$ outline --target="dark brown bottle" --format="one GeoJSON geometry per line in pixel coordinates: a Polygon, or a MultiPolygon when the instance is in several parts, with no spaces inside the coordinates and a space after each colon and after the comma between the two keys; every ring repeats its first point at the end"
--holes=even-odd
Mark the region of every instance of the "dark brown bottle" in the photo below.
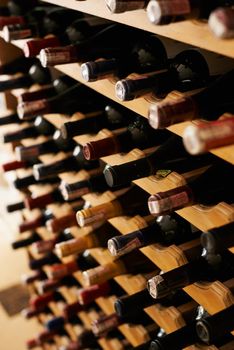
{"type": "Polygon", "coordinates": [[[173,58],[170,63],[169,68],[149,75],[142,75],[138,78],[121,80],[117,82],[115,87],[116,97],[122,101],[126,101],[135,99],[149,93],[152,93],[158,97],[164,97],[173,90],[178,90],[182,92],[191,90],[206,86],[209,80],[209,68],[205,59],[197,50],[184,50],[173,58]]]}
{"type": "Polygon", "coordinates": [[[24,139],[37,137],[41,135],[46,135],[44,136],[50,135],[54,132],[55,128],[53,125],[40,116],[38,116],[35,120],[32,126],[26,127],[28,128],[23,128],[14,132],[10,132],[5,134],[3,134],[3,142],[6,143],[24,140],[24,139]]]}
{"type": "Polygon", "coordinates": [[[54,113],[58,113],[67,115],[71,115],[78,111],[82,113],[87,113],[93,110],[93,106],[95,102],[96,108],[101,108],[107,99],[99,97],[101,96],[90,89],[79,83],[75,84],[64,91],[53,97],[46,99],[39,100],[30,102],[23,102],[18,104],[17,111],[19,118],[24,120],[30,119],[37,115],[41,114],[39,115],[54,113]]]}
{"type": "Polygon", "coordinates": [[[120,131],[114,131],[113,136],[105,138],[95,141],[91,141],[87,143],[83,146],[83,151],[85,158],[89,160],[93,159],[97,159],[101,157],[107,156],[112,154],[131,151],[133,148],[144,149],[160,145],[168,139],[170,134],[169,132],[163,133],[154,133],[151,127],[147,126],[147,121],[142,118],[137,118],[134,122],[129,125],[126,130],[120,131]]]}
{"type": "MultiPolygon", "coordinates": [[[[80,14],[77,12],[78,19],[71,21],[69,25],[64,32],[57,32],[57,35],[51,35],[44,38],[38,39],[38,38],[27,41],[24,47],[24,53],[26,57],[34,57],[40,54],[40,51],[47,48],[62,47],[66,45],[75,44],[83,41],[87,39],[91,36],[97,33],[103,29],[111,23],[111,22],[102,18],[87,15],[83,18],[79,18],[81,13],[80,14]]],[[[4,28],[5,31],[4,36],[8,41],[14,37],[24,35],[26,28],[26,35],[31,37],[34,36],[38,37],[38,36],[42,37],[42,32],[43,28],[40,26],[39,28],[34,25],[23,28],[21,25],[18,31],[16,26],[12,27],[10,26],[6,29],[4,28]]],[[[51,30],[55,32],[54,28],[50,28],[51,30]]]]}
{"type": "Polygon", "coordinates": [[[182,174],[212,163],[213,162],[213,158],[200,157],[190,157],[184,147],[181,139],[177,136],[173,135],[155,151],[146,157],[122,164],[111,166],[107,165],[104,170],[104,175],[107,182],[110,187],[113,187],[126,184],[134,180],[152,175],[157,175],[158,171],[160,176],[160,169],[167,169],[169,172],[174,171],[178,172],[182,174]]]}
{"type": "Polygon", "coordinates": [[[115,237],[113,233],[111,240],[110,238],[108,241],[108,248],[111,255],[115,256],[119,256],[124,255],[129,252],[155,243],[159,243],[166,246],[173,244],[179,245],[180,244],[187,241],[192,240],[199,236],[199,235],[192,233],[191,226],[188,222],[180,217],[176,214],[173,215],[167,215],[159,217],[156,221],[152,222],[147,226],[143,228],[133,232],[123,235],[119,235],[115,237]]]}
{"type": "Polygon", "coordinates": [[[85,80],[90,82],[111,77],[116,77],[120,79],[127,77],[131,73],[143,74],[167,68],[169,63],[167,57],[167,52],[162,42],[155,36],[143,33],[138,34],[125,51],[123,49],[122,56],[116,57],[114,55],[109,59],[103,59],[95,61],[90,61],[81,65],[81,72],[82,76],[85,80]]]}
{"type": "Polygon", "coordinates": [[[110,223],[106,222],[98,228],[86,235],[82,237],[74,238],[65,242],[57,243],[55,247],[56,253],[60,258],[62,258],[73,254],[77,254],[81,253],[87,249],[98,247],[104,247],[104,249],[107,245],[108,239],[118,232],[110,223]]]}
{"type": "Polygon", "coordinates": [[[58,177],[51,178],[43,180],[37,181],[33,175],[29,175],[27,176],[21,177],[17,177],[13,182],[14,187],[19,190],[24,190],[28,188],[29,186],[37,184],[59,184],[60,180],[58,177]]]}
{"type": "Polygon", "coordinates": [[[149,121],[152,127],[157,128],[163,128],[181,122],[200,118],[208,120],[215,120],[220,117],[224,113],[234,113],[234,105],[233,100],[234,96],[233,89],[234,70],[231,70],[218,78],[201,91],[185,97],[172,101],[162,102],[156,105],[152,104],[149,111],[149,121]]]}
{"type": "Polygon", "coordinates": [[[151,296],[146,288],[138,292],[131,295],[124,296],[116,300],[114,305],[116,313],[120,316],[123,317],[130,312],[134,314],[134,313],[138,313],[144,309],[157,303],[161,305],[169,307],[169,306],[173,306],[177,307],[187,302],[191,301],[191,299],[185,291],[179,290],[173,293],[169,297],[162,298],[156,301],[151,296]]]}
{"type": "Polygon", "coordinates": [[[139,252],[133,252],[135,253],[130,253],[112,262],[87,270],[83,272],[83,276],[86,286],[94,285],[98,283],[100,284],[105,282],[117,276],[128,273],[138,274],[139,273],[147,273],[153,271],[158,268],[148,259],[144,255],[139,252]]]}
{"type": "Polygon", "coordinates": [[[208,316],[202,319],[197,321],[196,325],[196,329],[198,337],[205,343],[210,345],[211,344],[212,344],[217,340],[226,334],[227,334],[233,330],[234,326],[234,305],[231,305],[225,309],[211,316],[208,316]]]}
{"type": "Polygon", "coordinates": [[[174,189],[163,192],[156,193],[155,195],[150,196],[148,202],[150,213],[155,216],[167,214],[176,210],[199,203],[205,205],[215,205],[222,201],[229,203],[233,203],[234,193],[232,184],[233,180],[233,169],[229,164],[218,161],[216,164],[210,167],[203,173],[193,180],[189,181],[187,185],[178,187],[174,189]]]}
{"type": "Polygon", "coordinates": [[[82,227],[87,225],[94,224],[99,222],[106,221],[111,218],[116,216],[125,215],[135,215],[141,213],[141,215],[146,215],[148,211],[147,208],[146,198],[148,197],[147,193],[136,186],[134,186],[127,190],[122,190],[125,192],[119,196],[114,200],[95,206],[85,209],[81,210],[77,212],[77,220],[78,224],[82,227]]]}
{"type": "Polygon", "coordinates": [[[148,281],[148,289],[151,296],[156,299],[164,297],[171,294],[175,290],[183,288],[195,282],[200,281],[206,281],[211,282],[217,280],[224,281],[229,279],[233,277],[233,265],[233,254],[228,251],[223,251],[222,253],[209,255],[208,253],[204,254],[200,257],[188,263],[177,268],[159,275],[157,275],[148,281]]]}
{"type": "Polygon", "coordinates": [[[70,139],[76,136],[84,134],[94,134],[104,128],[112,130],[124,127],[125,126],[135,119],[136,114],[117,104],[113,103],[109,103],[102,108],[98,110],[94,108],[86,117],[80,120],[69,122],[64,123],[61,127],[62,136],[66,139],[70,139]]]}
{"type": "Polygon", "coordinates": [[[36,179],[44,179],[51,176],[57,175],[61,173],[72,171],[78,171],[82,169],[88,170],[95,169],[99,167],[99,161],[89,161],[84,158],[83,154],[82,149],[80,146],[76,146],[73,152],[73,156],[69,156],[64,159],[60,161],[58,161],[48,165],[38,164],[33,167],[33,172],[36,179]]]}
{"type": "Polygon", "coordinates": [[[66,152],[73,151],[73,150],[77,144],[77,143],[72,140],[64,140],[64,139],[61,134],[60,130],[56,130],[51,139],[50,137],[47,141],[29,146],[17,146],[15,150],[18,159],[22,161],[29,161],[38,157],[42,155],[48,154],[51,153],[66,152]]]}
{"type": "Polygon", "coordinates": [[[76,62],[82,62],[99,58],[106,58],[117,57],[122,54],[122,51],[129,47],[129,44],[138,33],[138,30],[134,29],[118,24],[110,24],[109,26],[97,33],[87,39],[72,45],[60,47],[49,48],[41,50],[40,55],[40,59],[42,66],[46,67],[61,64],[76,62]]]}
{"type": "Polygon", "coordinates": [[[50,82],[51,78],[49,70],[44,68],[38,63],[32,65],[29,70],[27,74],[18,77],[14,77],[11,79],[6,80],[2,80],[0,83],[0,91],[3,92],[8,90],[17,89],[25,87],[28,87],[35,83],[40,84],[45,84],[50,82]]]}
{"type": "Polygon", "coordinates": [[[211,229],[207,232],[204,232],[201,236],[201,243],[205,250],[206,250],[207,254],[215,254],[225,249],[230,248],[233,246],[233,239],[234,225],[234,221],[223,226],[211,229]]]}

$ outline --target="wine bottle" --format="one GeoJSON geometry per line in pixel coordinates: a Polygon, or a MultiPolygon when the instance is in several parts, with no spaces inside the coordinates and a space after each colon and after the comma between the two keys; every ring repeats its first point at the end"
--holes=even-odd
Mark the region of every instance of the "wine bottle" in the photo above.
{"type": "Polygon", "coordinates": [[[15,112],[11,112],[13,113],[8,114],[5,116],[0,117],[0,126],[11,124],[19,124],[23,122],[24,121],[22,121],[18,118],[18,114],[15,112]]]}
{"type": "Polygon", "coordinates": [[[49,70],[44,68],[38,63],[31,66],[31,67],[28,72],[29,73],[16,77],[18,76],[11,78],[13,79],[2,80],[0,83],[0,92],[4,92],[8,90],[17,89],[25,87],[28,87],[35,83],[40,84],[45,84],[50,82],[51,78],[49,70]]]}
{"type": "Polygon", "coordinates": [[[87,113],[93,110],[93,105],[95,102],[95,107],[101,108],[104,103],[105,99],[100,97],[100,95],[94,92],[90,89],[79,83],[77,83],[61,93],[56,96],[46,99],[39,100],[30,102],[22,102],[18,104],[17,108],[17,112],[20,119],[30,119],[37,115],[54,113],[58,113],[67,115],[71,115],[78,111],[82,113],[87,113]]]}
{"type": "Polygon", "coordinates": [[[148,200],[149,209],[151,214],[157,216],[166,214],[179,209],[199,203],[205,205],[215,205],[222,201],[229,203],[233,203],[234,193],[232,187],[233,172],[232,167],[226,163],[218,162],[206,170],[203,174],[199,175],[196,179],[189,181],[187,185],[178,187],[164,192],[160,192],[150,196],[148,200]]]}
{"type": "Polygon", "coordinates": [[[15,250],[21,248],[26,247],[36,242],[41,240],[41,237],[35,232],[34,231],[31,235],[26,238],[18,240],[15,241],[11,243],[12,248],[15,250]]]}
{"type": "Polygon", "coordinates": [[[233,241],[234,223],[232,222],[223,226],[211,229],[207,232],[202,233],[201,238],[201,243],[204,249],[206,250],[207,254],[215,254],[225,249],[230,248],[233,246],[233,241]]]}
{"type": "Polygon", "coordinates": [[[122,164],[111,166],[107,165],[104,170],[104,174],[107,184],[111,187],[113,187],[126,184],[134,180],[152,175],[157,175],[158,171],[160,176],[160,169],[168,169],[166,175],[172,171],[176,171],[182,174],[211,163],[211,159],[204,157],[197,157],[190,158],[184,147],[181,139],[173,135],[155,151],[146,157],[122,164]]]}
{"type": "Polygon", "coordinates": [[[182,98],[165,102],[160,102],[158,105],[152,104],[149,111],[149,119],[150,125],[154,128],[164,128],[180,122],[201,118],[208,120],[215,120],[220,117],[224,113],[234,113],[234,106],[233,99],[234,95],[232,87],[233,86],[234,70],[231,70],[217,79],[206,88],[199,92],[193,94],[189,96],[185,96],[182,98]]]}
{"type": "Polygon", "coordinates": [[[32,9],[36,6],[38,5],[38,0],[30,0],[26,2],[26,3],[20,0],[11,0],[7,1],[7,6],[9,10],[10,14],[15,15],[20,15],[31,10],[32,9]]]}
{"type": "Polygon", "coordinates": [[[37,290],[40,295],[50,292],[55,292],[59,287],[64,286],[67,288],[72,287],[76,287],[77,285],[77,281],[74,277],[70,276],[66,277],[65,277],[59,280],[46,279],[37,282],[37,290]]]}
{"type": "Polygon", "coordinates": [[[227,251],[223,251],[221,254],[204,255],[190,262],[172,270],[156,276],[148,280],[148,289],[150,294],[153,298],[158,299],[165,297],[169,295],[174,291],[185,287],[195,282],[200,281],[207,281],[211,282],[217,280],[224,281],[228,279],[233,277],[233,256],[231,252],[227,251]]]}
{"type": "Polygon", "coordinates": [[[109,59],[103,59],[95,61],[91,61],[81,64],[81,72],[83,79],[90,82],[111,77],[116,77],[120,79],[127,77],[131,73],[136,73],[141,74],[163,69],[168,68],[168,62],[166,49],[160,39],[155,36],[141,33],[135,39],[128,48],[128,50],[124,50],[121,56],[117,57],[112,57],[109,59]]]}
{"type": "Polygon", "coordinates": [[[41,332],[37,334],[36,338],[31,339],[26,342],[26,346],[28,350],[31,349],[35,348],[39,346],[40,347],[44,345],[45,343],[50,342],[51,342],[56,335],[60,335],[62,336],[67,335],[66,331],[63,329],[59,329],[55,331],[50,331],[46,330],[42,331],[41,332]]]}
{"type": "Polygon", "coordinates": [[[81,253],[87,249],[98,247],[104,247],[104,249],[107,245],[108,239],[113,236],[116,232],[114,228],[110,223],[106,222],[98,228],[93,231],[87,235],[72,239],[65,242],[57,243],[55,247],[56,253],[60,258],[68,256],[68,255],[77,254],[81,253]]]}
{"type": "Polygon", "coordinates": [[[60,180],[58,177],[50,178],[43,180],[37,181],[33,175],[29,175],[19,178],[18,176],[13,182],[14,187],[19,190],[24,190],[28,187],[32,185],[39,184],[58,184],[60,180]]]}
{"type": "Polygon", "coordinates": [[[30,68],[32,65],[37,63],[36,59],[32,58],[26,59],[24,56],[20,55],[20,56],[10,61],[5,63],[1,63],[0,68],[0,74],[2,75],[6,75],[4,74],[10,75],[18,73],[18,72],[23,73],[27,73],[30,68]]]}
{"type": "Polygon", "coordinates": [[[79,270],[80,271],[86,270],[88,268],[92,267],[97,266],[97,262],[93,259],[92,260],[90,255],[89,260],[83,255],[82,255],[77,258],[66,263],[58,263],[54,264],[48,269],[47,274],[48,278],[50,279],[57,280],[71,275],[75,272],[79,270]]]}
{"type": "Polygon", "coordinates": [[[151,244],[158,243],[168,246],[172,244],[178,245],[184,242],[195,239],[198,235],[192,234],[191,225],[185,220],[180,217],[176,214],[160,216],[156,221],[152,222],[147,226],[143,228],[125,235],[121,235],[115,236],[112,233],[112,238],[108,240],[108,249],[112,256],[120,256],[139,248],[147,246],[151,244]]]}
{"type": "Polygon", "coordinates": [[[30,319],[36,316],[39,316],[41,313],[46,314],[50,314],[51,312],[51,310],[47,307],[40,310],[41,309],[35,309],[31,307],[30,307],[23,309],[21,313],[22,316],[26,319],[30,319]]]}
{"type": "Polygon", "coordinates": [[[56,91],[53,85],[54,84],[48,84],[46,85],[40,86],[40,88],[36,90],[27,92],[23,92],[18,98],[18,102],[29,102],[42,99],[44,98],[48,98],[52,97],[56,95],[56,91]]]}
{"type": "Polygon", "coordinates": [[[148,125],[147,121],[142,118],[137,118],[134,122],[129,125],[125,130],[117,130],[113,132],[113,136],[104,138],[96,141],[91,141],[87,143],[83,146],[83,152],[86,159],[91,160],[117,153],[126,152],[124,153],[131,151],[133,148],[144,149],[160,145],[164,142],[169,138],[170,133],[166,131],[165,133],[155,133],[152,128],[148,125]]]}
{"type": "Polygon", "coordinates": [[[207,123],[208,122],[199,122],[193,125],[186,127],[183,134],[183,139],[184,145],[186,149],[190,154],[195,155],[207,152],[213,148],[223,147],[234,143],[234,114],[224,114],[219,120],[207,123]]]}
{"type": "MultiPolygon", "coordinates": [[[[100,31],[110,24],[110,22],[104,19],[97,17],[89,16],[84,17],[86,18],[80,18],[76,20],[71,24],[67,28],[64,33],[54,36],[49,36],[45,38],[41,39],[32,39],[26,42],[24,46],[24,53],[26,57],[34,57],[38,55],[42,49],[57,47],[62,47],[66,45],[75,44],[81,42],[86,39],[100,31]]],[[[38,29],[34,30],[30,29],[30,33],[35,35],[37,31],[38,33],[38,29]]],[[[8,30],[8,32],[5,36],[12,37],[8,30]]],[[[15,37],[15,28],[13,31],[15,37]]],[[[16,32],[18,37],[20,34],[16,32]]]]}
{"type": "Polygon", "coordinates": [[[82,200],[74,203],[72,203],[71,207],[72,211],[69,213],[65,215],[55,218],[50,218],[50,219],[46,221],[46,227],[48,230],[49,231],[53,233],[56,233],[67,228],[69,228],[73,226],[77,226],[76,215],[76,211],[80,209],[84,206],[84,202],[82,200]]]}
{"type": "Polygon", "coordinates": [[[69,122],[64,123],[61,127],[62,136],[66,139],[70,139],[74,137],[74,136],[78,136],[84,134],[94,134],[101,130],[101,129],[106,128],[112,130],[120,128],[127,125],[131,121],[135,118],[136,114],[134,112],[128,111],[123,107],[117,104],[109,103],[105,106],[101,110],[93,109],[90,114],[89,112],[85,118],[80,120],[69,122]]]}
{"type": "Polygon", "coordinates": [[[196,329],[198,337],[205,343],[208,344],[212,344],[217,340],[229,332],[231,332],[234,328],[234,320],[233,316],[234,312],[234,305],[231,305],[225,309],[216,313],[212,316],[208,316],[202,319],[197,321],[196,325],[196,329]]]}
{"type": "MultiPolygon", "coordinates": [[[[134,314],[131,314],[130,309],[128,314],[129,315],[127,315],[123,317],[118,316],[115,312],[107,316],[100,317],[100,318],[93,321],[92,320],[91,326],[93,333],[98,337],[105,337],[109,332],[126,323],[135,324],[141,324],[145,325],[150,323],[150,319],[148,315],[146,315],[142,310],[138,315],[134,314]]],[[[155,329],[159,328],[155,324],[155,329]]]]}
{"type": "Polygon", "coordinates": [[[146,200],[147,196],[146,192],[142,190],[137,186],[133,186],[115,199],[111,201],[85,209],[78,211],[76,215],[77,219],[78,225],[82,227],[92,224],[95,224],[99,222],[106,221],[111,218],[116,216],[125,215],[132,215],[136,214],[140,212],[142,216],[147,214],[147,205],[146,200]]]}
{"type": "Polygon", "coordinates": [[[4,4],[1,4],[0,7],[0,16],[10,16],[10,12],[7,6],[4,6],[4,4]]]}
{"type": "Polygon", "coordinates": [[[210,28],[216,37],[224,39],[234,38],[234,20],[233,22],[234,14],[234,10],[231,6],[230,8],[218,8],[211,13],[209,17],[208,23],[210,28]]]}
{"type": "Polygon", "coordinates": [[[40,59],[41,63],[44,67],[75,62],[82,62],[99,58],[106,58],[117,57],[123,54],[120,52],[126,48],[124,47],[129,47],[129,43],[131,42],[138,32],[138,30],[123,26],[119,24],[110,24],[109,26],[85,40],[79,42],[75,44],[61,47],[57,47],[42,49],[40,53],[40,59]]]}
{"type": "MultiPolygon", "coordinates": [[[[55,331],[63,328],[69,320],[69,323],[76,325],[78,324],[80,325],[82,324],[78,316],[74,315],[70,319],[66,319],[66,317],[62,316],[60,316],[54,317],[46,322],[45,323],[44,325],[47,330],[50,331],[55,331]]],[[[81,308],[82,310],[82,307],[81,308]]]]}
{"type": "Polygon", "coordinates": [[[117,276],[128,273],[138,274],[139,273],[145,273],[153,271],[157,268],[149,259],[147,259],[144,255],[139,252],[134,252],[134,254],[130,253],[112,262],[90,269],[83,272],[83,278],[86,286],[90,286],[96,284],[101,284],[117,276]]]}
{"type": "MultiPolygon", "coordinates": [[[[80,181],[73,183],[69,184],[64,181],[62,181],[59,187],[62,195],[65,201],[68,201],[80,198],[82,196],[89,193],[96,192],[101,193],[110,190],[110,188],[106,182],[104,175],[102,174],[93,175],[91,174],[87,180],[80,181]]],[[[123,188],[123,186],[120,186],[115,188],[115,190],[118,190],[123,188]]],[[[128,183],[127,186],[129,185],[128,183]]]]}
{"type": "Polygon", "coordinates": [[[6,23],[3,29],[4,34],[3,35],[5,41],[9,42],[13,40],[24,39],[33,37],[43,37],[47,35],[52,34],[58,35],[64,32],[65,30],[75,19],[84,17],[81,13],[60,7],[57,7],[49,5],[51,6],[36,7],[32,9],[29,13],[26,13],[26,17],[21,17],[21,21],[13,22],[6,23]]]}
{"type": "Polygon", "coordinates": [[[42,117],[38,116],[35,120],[32,126],[27,127],[13,132],[9,132],[5,134],[3,134],[3,142],[6,143],[17,141],[20,141],[29,138],[37,137],[41,135],[46,135],[44,136],[50,135],[54,132],[55,128],[54,126],[42,117]]]}
{"type": "Polygon", "coordinates": [[[29,274],[23,274],[21,277],[21,282],[26,285],[29,285],[37,281],[42,281],[40,280],[46,279],[46,275],[44,271],[42,270],[36,270],[29,274]]]}
{"type": "Polygon", "coordinates": [[[211,11],[221,5],[229,5],[233,1],[222,0],[218,0],[205,2],[189,0],[183,0],[178,3],[176,0],[169,1],[161,0],[152,0],[148,2],[147,10],[147,14],[150,21],[155,24],[159,25],[168,24],[172,22],[185,20],[186,19],[193,19],[200,18],[207,19],[211,11]]]}
{"type": "Polygon", "coordinates": [[[38,254],[52,253],[56,243],[72,239],[73,237],[70,231],[68,230],[60,230],[60,232],[56,237],[52,239],[40,240],[32,244],[31,248],[38,254]]]}
{"type": "Polygon", "coordinates": [[[48,306],[49,303],[55,301],[55,302],[60,301],[66,302],[65,301],[65,300],[61,294],[61,293],[58,292],[56,291],[54,292],[46,293],[42,295],[36,296],[31,297],[29,301],[29,306],[35,309],[35,310],[39,309],[40,310],[48,306]]]}
{"type": "Polygon", "coordinates": [[[34,158],[29,161],[23,162],[25,161],[21,161],[15,160],[5,163],[1,165],[3,171],[6,172],[13,171],[19,169],[26,168],[26,169],[31,167],[35,164],[39,162],[40,161],[34,158]]]}
{"type": "Polygon", "coordinates": [[[6,211],[9,213],[16,211],[21,210],[25,208],[25,205],[23,201],[19,202],[17,202],[12,204],[8,204],[6,207],[6,211]]]}
{"type": "MultiPolygon", "coordinates": [[[[88,287],[80,288],[77,291],[77,296],[78,300],[81,305],[88,305],[95,300],[100,297],[104,297],[108,295],[111,295],[120,296],[124,294],[123,290],[115,280],[111,280],[105,282],[101,284],[95,284],[88,287]]],[[[148,290],[147,292],[148,296],[149,296],[148,290]]]]}
{"type": "Polygon", "coordinates": [[[124,296],[116,300],[114,305],[116,313],[121,317],[123,317],[131,311],[133,313],[139,313],[144,309],[155,304],[156,303],[166,307],[173,306],[177,307],[191,301],[191,299],[185,291],[179,290],[167,297],[159,299],[156,301],[151,296],[146,288],[138,292],[131,295],[124,296]]]}
{"type": "Polygon", "coordinates": [[[17,158],[21,161],[30,161],[30,160],[45,154],[62,152],[68,152],[73,150],[77,144],[75,141],[71,140],[66,140],[62,137],[61,132],[60,130],[56,130],[51,139],[50,137],[47,141],[29,146],[17,146],[15,150],[17,158]]]}
{"type": "Polygon", "coordinates": [[[95,336],[91,330],[84,330],[82,333],[77,336],[77,340],[75,341],[73,341],[69,344],[61,347],[59,350],[73,350],[92,349],[98,349],[97,337],[95,337],[95,336]]]}
{"type": "Polygon", "coordinates": [[[122,101],[128,101],[142,96],[148,93],[152,93],[160,98],[164,97],[173,90],[178,90],[183,92],[203,87],[209,82],[209,68],[205,59],[202,54],[195,50],[185,50],[178,54],[171,60],[169,68],[149,75],[142,75],[137,78],[120,80],[116,83],[115,90],[117,98],[122,101]]]}
{"type": "MultiPolygon", "coordinates": [[[[29,196],[24,199],[25,207],[30,210],[37,208],[43,209],[44,208],[49,204],[56,202],[61,203],[65,202],[64,201],[63,198],[60,193],[59,189],[54,189],[54,190],[43,195],[37,196],[29,196]]],[[[85,202],[81,200],[79,204],[77,205],[81,208],[83,204],[85,202]]]]}
{"type": "Polygon", "coordinates": [[[29,260],[29,268],[32,270],[36,270],[41,268],[45,265],[51,265],[55,264],[59,262],[59,259],[52,253],[48,253],[50,254],[45,255],[42,257],[37,259],[33,259],[29,260]]]}
{"type": "Polygon", "coordinates": [[[76,146],[73,152],[73,155],[71,156],[66,157],[66,158],[48,165],[38,164],[37,164],[33,167],[33,171],[35,178],[40,180],[41,179],[51,176],[57,175],[65,172],[74,171],[78,171],[82,169],[89,170],[95,169],[99,167],[99,161],[89,161],[84,158],[83,154],[82,149],[80,146],[76,146]]]}

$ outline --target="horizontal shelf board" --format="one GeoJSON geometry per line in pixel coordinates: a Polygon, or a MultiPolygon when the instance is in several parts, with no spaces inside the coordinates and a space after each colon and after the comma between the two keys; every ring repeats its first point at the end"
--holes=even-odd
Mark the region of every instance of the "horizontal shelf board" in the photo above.
{"type": "Polygon", "coordinates": [[[121,14],[111,14],[106,7],[104,0],[96,0],[94,5],[93,0],[80,1],[72,0],[44,0],[44,1],[55,4],[86,13],[94,15],[144,30],[166,37],[209,50],[229,57],[234,58],[234,39],[228,40],[222,40],[215,38],[209,29],[207,24],[200,21],[184,21],[163,26],[156,26],[150,23],[144,10],[131,11],[121,14]]]}

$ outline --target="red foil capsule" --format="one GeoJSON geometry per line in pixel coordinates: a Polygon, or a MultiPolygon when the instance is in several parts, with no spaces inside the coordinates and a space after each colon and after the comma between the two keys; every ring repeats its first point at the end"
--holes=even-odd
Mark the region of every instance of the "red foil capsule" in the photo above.
{"type": "Polygon", "coordinates": [[[49,47],[55,47],[60,45],[60,42],[58,38],[54,36],[55,37],[50,37],[42,39],[35,39],[27,41],[27,43],[25,43],[23,50],[25,57],[34,57],[38,55],[42,49],[49,47]]]}
{"type": "Polygon", "coordinates": [[[109,283],[107,282],[104,283],[99,285],[99,284],[94,285],[86,288],[79,289],[77,293],[78,295],[78,299],[80,304],[84,305],[88,305],[89,304],[93,301],[99,297],[104,296],[109,294],[111,288],[109,283]]]}

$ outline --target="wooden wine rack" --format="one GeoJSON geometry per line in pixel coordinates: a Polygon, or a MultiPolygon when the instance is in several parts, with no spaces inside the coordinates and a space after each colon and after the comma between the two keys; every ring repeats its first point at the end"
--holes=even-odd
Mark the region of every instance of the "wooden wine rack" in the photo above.
{"type": "MultiPolygon", "coordinates": [[[[149,23],[145,11],[141,10],[115,15],[109,13],[104,4],[104,0],[96,0],[94,5],[93,0],[80,1],[72,0],[45,0],[47,2],[101,17],[117,22],[142,29],[160,36],[176,40],[208,50],[234,59],[234,40],[218,40],[210,32],[206,23],[197,21],[186,21],[165,26],[155,26],[149,23]]],[[[222,283],[218,281],[211,283],[196,283],[184,289],[194,301],[201,305],[212,315],[234,303],[234,278],[222,283]]],[[[190,207],[178,211],[179,214],[199,229],[203,231],[234,221],[234,206],[224,203],[220,203],[214,207],[208,208],[197,206],[190,207]]],[[[70,76],[111,99],[147,118],[150,102],[156,102],[152,95],[129,102],[121,102],[116,99],[114,92],[114,81],[108,79],[92,83],[85,83],[80,74],[80,65],[76,63],[55,67],[60,71],[70,76]]],[[[177,246],[173,245],[166,248],[156,244],[140,249],[155,265],[155,269],[167,271],[187,263],[186,251],[198,246],[198,239],[177,246]]],[[[163,328],[169,333],[184,326],[183,307],[162,307],[159,303],[145,309],[145,311],[159,327],[163,328]]],[[[185,183],[193,174],[178,174],[173,172],[165,178],[160,180],[154,176],[134,181],[134,183],[149,194],[172,188],[185,183]]],[[[137,215],[133,217],[120,216],[108,220],[122,235],[147,226],[149,218],[137,215]]],[[[132,294],[144,289],[149,275],[123,275],[115,278],[116,282],[120,285],[127,294],[132,294]]],[[[126,324],[119,327],[119,331],[134,347],[150,339],[146,330],[142,325],[134,326],[126,324]]],[[[118,154],[102,158],[103,164],[121,164],[144,156],[145,152],[136,149],[124,155],[118,154]]],[[[83,196],[85,200],[89,201],[92,206],[97,205],[116,198],[115,193],[109,191],[99,195],[94,193],[83,196]]],[[[65,121],[77,120],[84,117],[77,113],[70,117],[54,114],[43,116],[59,129],[65,121]]],[[[211,153],[234,165],[234,145],[215,149],[211,153]]],[[[102,265],[113,260],[107,249],[97,248],[89,250],[98,263],[102,265]]],[[[113,295],[108,297],[96,299],[96,304],[107,315],[114,311],[113,304],[116,297],[113,295]]],[[[117,339],[100,338],[99,345],[105,350],[124,350],[122,343],[117,339]]],[[[88,173],[85,171],[62,173],[59,177],[67,182],[74,182],[87,178],[88,173]]],[[[94,309],[89,312],[79,311],[78,315],[86,328],[90,329],[90,323],[99,315],[94,309]]],[[[78,301],[73,289],[63,286],[58,289],[68,304],[78,301]]],[[[48,206],[56,218],[71,211],[69,204],[59,205],[55,204],[48,206]]],[[[61,152],[56,155],[47,155],[40,157],[41,161],[46,164],[66,157],[68,155],[61,152]]],[[[29,187],[31,192],[38,195],[46,193],[55,187],[34,185],[29,187]]],[[[168,129],[181,137],[184,129],[192,122],[185,122],[173,126],[168,129]]],[[[80,228],[74,226],[69,229],[74,237],[79,237],[90,232],[91,228],[80,228]]],[[[72,340],[76,339],[79,330],[71,324],[66,324],[66,330],[72,340]]],[[[45,240],[55,236],[44,227],[37,229],[38,234],[45,240]]],[[[219,350],[214,346],[193,345],[185,349],[192,350],[219,350]]],[[[27,219],[32,219],[40,215],[40,210],[29,211],[25,209],[22,215],[27,219]]],[[[92,139],[94,135],[83,135],[74,139],[81,145],[92,139]]],[[[44,136],[36,139],[23,140],[22,145],[30,145],[44,141],[44,136]]],[[[62,314],[56,303],[49,303],[50,310],[56,316],[62,314]]],[[[80,285],[84,285],[81,272],[75,272],[74,276],[80,285]]],[[[111,132],[104,130],[93,138],[98,140],[111,132]]],[[[16,46],[22,50],[26,40],[12,42],[16,46]]],[[[233,343],[218,349],[223,350],[233,350],[233,343]]],[[[167,98],[175,98],[182,95],[177,92],[172,92],[167,98]]],[[[56,337],[55,341],[57,345],[62,345],[64,341],[61,337],[56,337]]],[[[47,314],[39,317],[42,323],[49,319],[47,314]]],[[[11,93],[16,98],[22,91],[16,90],[11,93]]],[[[35,258],[39,256],[29,249],[29,254],[35,258]]],[[[45,349],[53,349],[52,345],[46,345],[45,349]]],[[[69,261],[73,256],[62,260],[69,261]]],[[[16,172],[22,175],[22,170],[16,172]]],[[[47,266],[43,269],[47,273],[47,266]]],[[[230,248],[233,253],[234,248],[230,248]]]]}

